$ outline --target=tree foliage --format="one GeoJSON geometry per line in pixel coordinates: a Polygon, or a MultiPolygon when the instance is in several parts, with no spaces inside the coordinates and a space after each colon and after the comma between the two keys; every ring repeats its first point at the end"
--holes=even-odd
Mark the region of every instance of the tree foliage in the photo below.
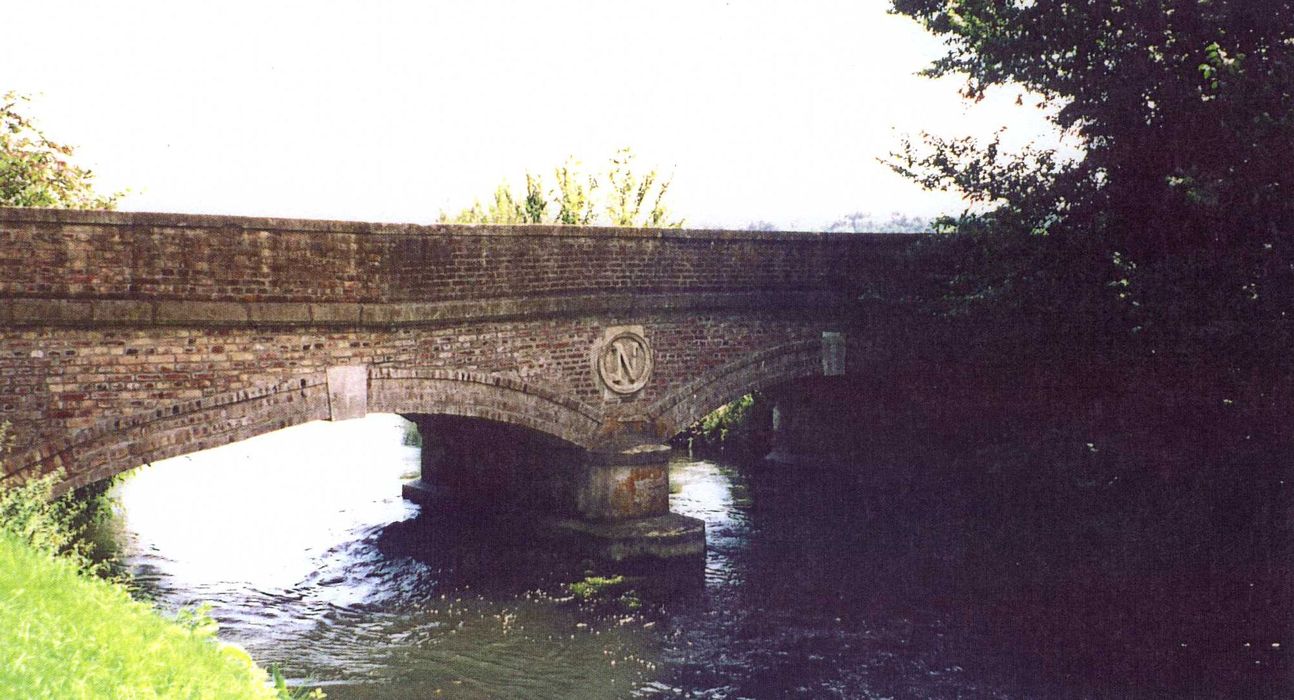
{"type": "Polygon", "coordinates": [[[104,195],[96,193],[93,187],[94,173],[71,162],[73,148],[49,139],[21,110],[21,105],[29,101],[28,97],[12,92],[0,94],[0,206],[90,209],[113,209],[123,193],[104,195]]]}
{"type": "Polygon", "coordinates": [[[515,194],[505,180],[495,189],[492,201],[484,206],[480,201],[452,216],[442,212],[441,222],[473,224],[535,224],[604,225],[634,227],[682,227],[683,219],[674,220],[664,201],[672,180],[660,176],[654,169],[640,175],[633,168],[634,155],[630,149],[622,148],[613,155],[604,174],[584,173],[573,156],[553,171],[554,189],[546,188],[541,175],[526,172],[525,193],[515,194]]]}
{"type": "Polygon", "coordinates": [[[1285,347],[1286,312],[1294,313],[1294,17],[1294,2],[1238,0],[893,0],[895,12],[911,16],[947,42],[948,52],[925,71],[926,76],[964,75],[963,96],[976,101],[998,86],[1024,86],[1081,147],[1081,158],[1069,159],[1042,147],[1008,154],[997,139],[923,137],[923,143],[904,142],[891,166],[928,187],[960,190],[969,200],[995,206],[985,215],[964,215],[954,223],[964,238],[942,250],[959,270],[945,290],[956,305],[993,300],[1032,314],[1062,313],[1104,331],[1138,335],[1147,350],[1209,351],[1231,357],[1252,356],[1254,347],[1285,347]]]}
{"type": "MultiPolygon", "coordinates": [[[[1017,511],[1048,512],[1048,521],[1020,531],[1070,532],[1074,542],[1117,542],[1129,536],[1155,545],[1145,553],[1169,552],[1225,579],[1241,566],[1280,566],[1290,560],[1290,407],[1294,376],[1294,0],[894,0],[895,11],[915,18],[946,41],[947,53],[925,72],[931,76],[964,76],[963,96],[976,101],[995,88],[1023,86],[1080,149],[1077,159],[1040,146],[1009,153],[998,134],[985,140],[926,136],[923,143],[904,142],[891,166],[926,186],[959,190],[982,212],[944,221],[953,234],[927,240],[900,273],[918,309],[931,311],[933,373],[947,372],[950,387],[963,381],[958,363],[969,366],[979,386],[968,392],[986,408],[962,429],[984,444],[964,451],[987,465],[981,492],[1017,511]],[[995,391],[1004,396],[995,406],[978,395],[995,391]]],[[[1112,546],[1099,559],[1123,556],[1112,546]]]]}

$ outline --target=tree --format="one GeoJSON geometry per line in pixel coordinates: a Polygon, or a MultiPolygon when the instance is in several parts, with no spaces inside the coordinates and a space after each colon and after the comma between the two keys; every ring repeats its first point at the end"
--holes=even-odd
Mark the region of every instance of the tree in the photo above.
{"type": "Polygon", "coordinates": [[[949,40],[950,52],[924,73],[933,76],[965,74],[964,96],[978,100],[992,87],[1018,83],[1039,95],[1043,105],[1054,107],[1054,123],[1081,139],[1085,157],[1073,164],[1060,164],[1052,152],[1031,151],[1022,158],[1003,160],[994,143],[971,148],[971,142],[932,140],[935,158],[922,161],[924,175],[963,189],[971,198],[1002,202],[1011,209],[1027,210],[1035,227],[1043,230],[1070,219],[1091,226],[1096,206],[1113,212],[1119,230],[1107,225],[1107,234],[1120,236],[1137,256],[1158,255],[1270,235],[1274,228],[1289,229],[1294,217],[1294,167],[1294,20],[1294,3],[1284,0],[1262,3],[1245,0],[1117,0],[1095,3],[1070,0],[1015,0],[1010,2],[895,0],[895,8],[949,40]],[[1229,226],[1236,221],[1262,221],[1262,225],[1229,226]]]}
{"type": "MultiPolygon", "coordinates": [[[[914,18],[946,41],[947,53],[924,72],[930,76],[964,76],[963,96],[976,101],[995,88],[1023,86],[1082,149],[1076,160],[1037,146],[1010,155],[996,136],[984,141],[926,136],[923,143],[904,142],[891,165],[927,187],[955,189],[992,210],[945,220],[955,233],[926,242],[906,277],[917,285],[911,297],[934,307],[944,335],[938,352],[970,361],[997,386],[1023,385],[1055,410],[1054,428],[1034,441],[1052,449],[1038,461],[1061,466],[1033,474],[1033,456],[1011,478],[1049,496],[1044,503],[1080,523],[1097,511],[1081,503],[1123,503],[1139,522],[1164,521],[1196,551],[1266,553],[1269,562],[1289,561],[1290,524],[1270,514],[1289,513],[1290,398],[1294,393],[1294,14],[1294,0],[895,0],[894,11],[914,18]],[[1034,372],[1056,378],[1043,386],[1029,384],[1034,372]],[[1087,450],[1081,462],[1055,459],[1087,450]]],[[[1010,422],[1013,442],[1047,419],[1040,412],[1010,422]]]]}
{"type": "Polygon", "coordinates": [[[72,163],[73,148],[50,139],[20,111],[20,104],[30,101],[28,97],[7,91],[0,98],[0,206],[90,209],[113,209],[123,193],[100,195],[93,188],[94,173],[72,163]]]}
{"type": "Polygon", "coordinates": [[[965,75],[964,96],[976,101],[998,86],[1024,86],[1082,148],[1081,159],[1066,160],[1050,149],[1029,148],[1014,156],[1003,151],[998,140],[946,139],[925,135],[923,144],[903,143],[891,166],[928,187],[958,189],[970,200],[997,206],[986,215],[962,215],[955,228],[978,240],[951,245],[979,262],[965,265],[954,286],[955,297],[995,300],[1044,314],[1078,298],[1089,304],[1062,313],[1092,314],[1112,321],[1110,328],[1159,340],[1148,349],[1188,348],[1228,354],[1261,340],[1265,347],[1286,346],[1268,332],[1283,327],[1286,310],[1294,317],[1294,105],[1294,2],[1237,0],[894,0],[894,11],[912,17],[946,40],[949,52],[924,72],[930,76],[965,75]]]}
{"type": "Polygon", "coordinates": [[[529,224],[606,225],[636,227],[682,227],[683,220],[673,220],[664,203],[671,181],[660,177],[654,169],[640,176],[633,169],[633,152],[623,147],[612,156],[604,180],[609,186],[604,197],[600,198],[602,182],[594,175],[581,172],[579,163],[572,157],[554,170],[555,189],[546,190],[541,176],[527,172],[525,195],[514,195],[506,180],[496,188],[492,202],[486,207],[478,201],[452,217],[442,211],[441,222],[476,224],[529,224]]]}

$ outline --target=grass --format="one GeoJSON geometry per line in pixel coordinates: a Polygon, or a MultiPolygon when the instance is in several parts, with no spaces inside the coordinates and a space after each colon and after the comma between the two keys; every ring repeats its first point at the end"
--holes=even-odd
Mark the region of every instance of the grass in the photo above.
{"type": "Polygon", "coordinates": [[[0,698],[277,698],[279,693],[267,685],[267,676],[240,647],[218,643],[204,626],[181,624],[161,617],[148,605],[131,599],[123,587],[81,575],[74,563],[35,550],[9,533],[0,532],[0,698]]]}

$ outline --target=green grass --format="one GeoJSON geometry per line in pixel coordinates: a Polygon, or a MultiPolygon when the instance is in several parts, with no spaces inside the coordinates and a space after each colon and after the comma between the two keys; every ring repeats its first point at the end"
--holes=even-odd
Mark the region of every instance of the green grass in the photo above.
{"type": "Polygon", "coordinates": [[[161,617],[152,607],[131,599],[123,587],[79,574],[74,563],[36,551],[9,533],[0,532],[0,698],[275,698],[278,694],[267,685],[267,676],[240,647],[218,643],[203,626],[185,626],[161,617]]]}

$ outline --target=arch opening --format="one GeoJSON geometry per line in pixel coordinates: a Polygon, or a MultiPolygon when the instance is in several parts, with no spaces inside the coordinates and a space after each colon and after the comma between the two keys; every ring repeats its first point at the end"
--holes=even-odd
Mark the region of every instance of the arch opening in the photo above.
{"type": "Polygon", "coordinates": [[[352,421],[312,421],[154,463],[115,483],[112,493],[118,505],[118,531],[129,534],[122,546],[135,562],[151,565],[156,554],[164,559],[156,564],[172,582],[227,591],[252,585],[260,589],[288,588],[315,578],[318,568],[337,561],[336,547],[360,541],[365,534],[411,517],[415,509],[398,497],[400,478],[417,468],[417,451],[403,444],[403,422],[395,415],[379,414],[352,421]]]}
{"type": "Polygon", "coordinates": [[[586,453],[581,446],[558,437],[526,426],[483,418],[445,413],[401,413],[402,417],[416,425],[421,444],[419,480],[405,486],[405,496],[422,503],[445,498],[452,500],[457,507],[475,511],[504,512],[536,511],[566,516],[577,514],[575,495],[580,486],[586,453]]]}
{"type": "Polygon", "coordinates": [[[813,340],[802,340],[771,347],[710,370],[672,392],[651,406],[648,414],[653,416],[657,437],[668,439],[683,432],[714,411],[748,394],[791,381],[822,375],[821,343],[813,340]]]}
{"type": "Polygon", "coordinates": [[[749,392],[715,408],[670,438],[673,445],[711,454],[723,454],[744,461],[770,460],[774,462],[852,465],[875,462],[878,458],[899,452],[909,440],[907,401],[902,387],[888,386],[856,377],[809,376],[785,381],[749,392]]]}

